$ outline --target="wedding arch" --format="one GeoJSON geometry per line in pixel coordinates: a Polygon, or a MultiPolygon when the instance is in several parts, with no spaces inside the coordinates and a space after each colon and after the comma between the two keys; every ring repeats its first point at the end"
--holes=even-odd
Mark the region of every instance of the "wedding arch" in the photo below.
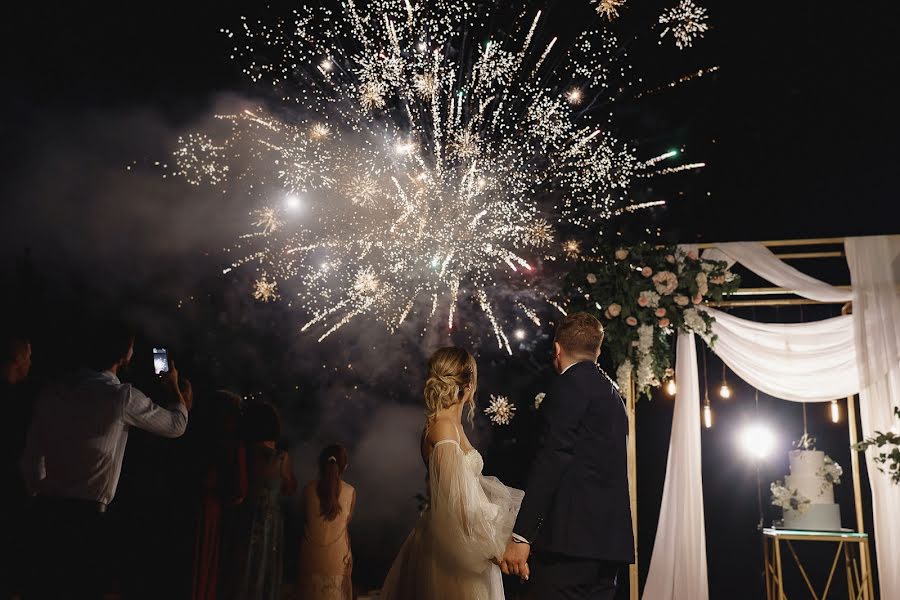
{"type": "MultiPolygon", "coordinates": [[[[698,304],[708,325],[678,327],[674,378],[678,383],[662,501],[653,552],[643,596],[644,600],[708,600],[706,545],[701,468],[700,390],[696,354],[696,336],[707,342],[729,368],[754,387],[771,396],[794,402],[829,402],[846,397],[851,444],[858,442],[855,399],[857,393],[863,435],[891,429],[894,419],[893,406],[900,398],[900,235],[882,236],[681,245],[678,253],[709,260],[710,271],[737,263],[778,287],[736,290],[735,295],[791,295],[797,298],[777,300],[731,300],[698,304]],[[833,303],[846,305],[842,316],[808,323],[774,324],[742,319],[719,310],[724,307],[796,304],[833,303]],[[804,274],[784,260],[846,255],[851,277],[850,287],[837,287],[804,274]],[[771,248],[825,246],[843,245],[843,251],[774,254],[771,248]]],[[[892,483],[889,476],[878,471],[871,456],[867,454],[880,587],[883,598],[900,598],[900,572],[892,562],[900,553],[900,487],[892,483]]],[[[635,532],[637,528],[634,407],[638,394],[633,377],[625,388],[630,422],[629,459],[635,532]]],[[[857,531],[864,531],[858,456],[855,452],[851,455],[857,531]]],[[[639,598],[637,569],[634,565],[630,572],[632,599],[639,598]]],[[[595,306],[607,320],[615,319],[601,299],[595,306]]],[[[860,566],[864,577],[872,575],[867,555],[860,566]]]]}

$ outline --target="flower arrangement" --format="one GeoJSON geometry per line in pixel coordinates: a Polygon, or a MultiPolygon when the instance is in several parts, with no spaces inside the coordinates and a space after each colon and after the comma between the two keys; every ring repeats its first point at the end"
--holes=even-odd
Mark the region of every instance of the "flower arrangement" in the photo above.
{"type": "MultiPolygon", "coordinates": [[[[900,426],[896,425],[887,432],[875,431],[875,435],[864,439],[863,441],[853,446],[853,450],[865,451],[871,447],[880,449],[873,459],[879,471],[888,475],[893,483],[900,485],[900,426]]],[[[897,418],[900,419],[900,408],[895,407],[894,412],[897,418]]]]}
{"type": "Polygon", "coordinates": [[[627,390],[633,380],[639,393],[648,396],[651,388],[659,386],[672,365],[672,348],[669,337],[678,329],[695,332],[713,343],[715,337],[711,332],[712,317],[699,307],[706,301],[719,301],[739,287],[741,279],[729,270],[725,262],[701,259],[695,252],[685,252],[673,245],[663,246],[644,243],[632,247],[607,249],[595,262],[584,261],[570,276],[569,285],[573,308],[594,312],[602,321],[606,330],[605,343],[616,369],[616,379],[620,389],[627,390]]]}
{"type": "Polygon", "coordinates": [[[817,470],[817,475],[822,478],[829,484],[834,485],[841,484],[841,479],[840,478],[843,473],[842,467],[830,457],[827,454],[824,459],[824,465],[817,470]]]}
{"type": "Polygon", "coordinates": [[[807,511],[811,505],[811,501],[796,490],[785,486],[781,480],[777,480],[770,485],[770,489],[772,494],[772,505],[777,506],[785,510],[794,510],[803,513],[807,511]]]}

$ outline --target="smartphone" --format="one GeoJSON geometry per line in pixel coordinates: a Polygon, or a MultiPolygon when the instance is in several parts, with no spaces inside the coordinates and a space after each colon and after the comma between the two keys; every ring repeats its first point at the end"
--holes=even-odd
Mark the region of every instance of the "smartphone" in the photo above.
{"type": "Polygon", "coordinates": [[[158,375],[168,372],[169,368],[168,356],[165,348],[157,348],[153,347],[153,361],[155,374],[158,375]]]}

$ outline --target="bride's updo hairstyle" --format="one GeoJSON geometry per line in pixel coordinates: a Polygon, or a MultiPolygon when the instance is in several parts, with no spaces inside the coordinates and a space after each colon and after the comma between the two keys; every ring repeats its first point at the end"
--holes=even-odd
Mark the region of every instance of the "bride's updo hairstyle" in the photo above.
{"type": "Polygon", "coordinates": [[[469,405],[468,419],[471,423],[474,419],[474,391],[477,384],[477,368],[475,360],[469,352],[459,347],[447,347],[437,350],[430,358],[428,364],[428,374],[424,390],[424,398],[426,414],[426,419],[429,424],[433,422],[439,410],[448,408],[462,401],[466,395],[465,387],[470,384],[473,392],[467,401],[469,405]]]}

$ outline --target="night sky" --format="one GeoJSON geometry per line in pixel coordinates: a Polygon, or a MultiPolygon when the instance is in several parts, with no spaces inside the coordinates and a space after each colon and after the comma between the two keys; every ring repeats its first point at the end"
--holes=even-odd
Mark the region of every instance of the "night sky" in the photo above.
{"type": "MultiPolygon", "coordinates": [[[[412,496],[421,486],[421,465],[410,459],[407,441],[390,433],[415,431],[423,349],[438,342],[408,330],[388,340],[382,331],[357,327],[323,345],[295,336],[297,318],[281,306],[259,306],[220,279],[222,238],[238,227],[227,207],[148,172],[126,174],[125,164],[165,159],[177,134],[210,113],[225,98],[256,96],[231,63],[220,27],[232,26],[241,14],[264,12],[259,2],[160,2],[149,3],[16,2],[2,13],[2,139],[0,275],[8,305],[27,312],[41,340],[52,340],[82,315],[121,305],[146,325],[145,342],[166,340],[206,389],[226,386],[276,401],[283,409],[300,476],[307,475],[316,444],[329,438],[345,442],[361,455],[347,476],[372,497],[369,514],[355,533],[360,575],[377,585],[383,565],[370,548],[397,543],[415,516],[412,496]],[[393,495],[382,492],[384,482],[404,482],[393,495]],[[407,501],[411,515],[396,516],[396,505],[407,501]]],[[[658,80],[718,64],[720,72],[622,109],[648,149],[684,148],[687,160],[708,162],[707,169],[674,177],[643,192],[648,199],[666,199],[669,206],[620,220],[614,229],[629,241],[658,226],[669,241],[730,241],[896,233],[900,221],[895,188],[898,148],[897,41],[900,37],[900,4],[883,0],[864,3],[742,3],[706,1],[713,29],[689,51],[656,53],[656,44],[635,45],[631,56],[658,80]]],[[[716,427],[704,433],[704,474],[711,598],[760,597],[755,473],[733,450],[734,431],[754,412],[753,391],[730,376],[737,396],[726,404],[714,399],[716,427]]],[[[645,575],[662,489],[672,404],[661,394],[638,408],[640,561],[645,575]]],[[[484,351],[479,358],[484,377],[482,398],[502,381],[516,381],[502,390],[527,405],[547,374],[547,338],[530,341],[513,360],[484,351]]],[[[763,485],[786,474],[789,443],[800,435],[801,407],[760,396],[760,411],[780,426],[780,454],[762,469],[763,485]]],[[[479,420],[476,436],[489,449],[488,464],[516,479],[515,441],[529,421],[524,417],[519,429],[495,435],[479,420]]],[[[845,425],[831,425],[824,407],[810,407],[810,420],[824,449],[849,470],[845,425]]],[[[738,316],[784,322],[834,316],[840,307],[737,310],[738,316]]],[[[620,23],[628,38],[669,2],[630,0],[620,23]]],[[[590,11],[586,1],[551,2],[550,21],[563,32],[590,11]]],[[[810,272],[835,284],[850,283],[845,262],[835,259],[810,272]]],[[[49,365],[64,365],[71,344],[34,350],[49,365]]],[[[847,484],[837,492],[846,526],[852,518],[851,490],[847,484]]],[[[717,389],[722,365],[708,353],[710,388],[717,389]]]]}

